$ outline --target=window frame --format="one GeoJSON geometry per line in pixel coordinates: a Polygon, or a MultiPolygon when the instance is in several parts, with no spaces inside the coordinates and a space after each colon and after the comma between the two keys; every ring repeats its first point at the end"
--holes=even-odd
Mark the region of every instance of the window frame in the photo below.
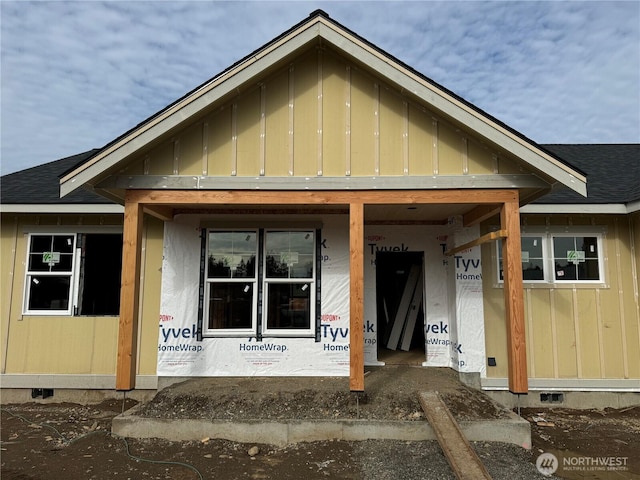
{"type": "Polygon", "coordinates": [[[257,300],[259,294],[258,287],[260,240],[259,230],[256,228],[208,228],[204,230],[205,239],[204,242],[204,289],[202,327],[202,335],[206,337],[232,337],[251,336],[255,334],[258,323],[258,304],[257,300]],[[255,261],[254,277],[249,277],[209,278],[208,274],[209,266],[208,256],[209,250],[209,234],[213,232],[229,232],[236,233],[241,232],[250,233],[255,233],[256,238],[255,261]],[[217,329],[208,327],[209,321],[211,285],[216,283],[221,284],[232,284],[251,283],[253,284],[251,313],[252,317],[251,327],[241,328],[217,329]]]}
{"type": "MultiPolygon", "coordinates": [[[[550,237],[550,242],[551,252],[550,256],[553,263],[553,281],[557,284],[563,284],[567,283],[572,284],[588,284],[601,283],[603,282],[604,272],[603,264],[604,260],[601,253],[603,249],[603,244],[602,239],[599,235],[581,232],[566,232],[562,233],[553,233],[550,237]],[[598,279],[570,279],[564,280],[556,278],[558,277],[555,266],[555,260],[562,257],[556,256],[555,247],[555,238],[571,238],[576,239],[581,237],[585,237],[596,238],[597,252],[596,258],[598,263],[598,279]]],[[[585,260],[586,261],[590,260],[588,256],[585,260]]]]}
{"type": "MultiPolygon", "coordinates": [[[[542,244],[544,279],[540,280],[523,279],[523,285],[528,288],[608,288],[606,263],[607,259],[605,248],[606,242],[606,227],[602,226],[588,227],[584,226],[568,227],[522,227],[521,238],[542,237],[542,244]],[[582,280],[574,279],[562,280],[556,278],[554,240],[558,237],[592,237],[596,238],[598,269],[598,280],[582,280]]],[[[496,270],[494,287],[503,287],[505,281],[501,278],[501,240],[496,240],[493,250],[495,256],[494,263],[496,270]]]]}
{"type": "Polygon", "coordinates": [[[265,252],[262,261],[266,260],[268,253],[266,247],[269,233],[284,232],[309,232],[313,235],[312,244],[311,263],[312,273],[311,277],[269,277],[265,271],[261,281],[263,282],[262,293],[263,304],[262,302],[263,320],[260,334],[265,337],[315,337],[316,295],[316,285],[317,267],[316,262],[317,254],[317,230],[310,228],[290,228],[286,229],[276,228],[269,228],[264,230],[264,238],[263,247],[265,252]],[[282,285],[289,284],[293,285],[302,284],[310,284],[309,293],[308,309],[309,313],[309,326],[304,329],[269,328],[269,289],[271,285],[282,285]]]}
{"type": "Polygon", "coordinates": [[[73,312],[76,298],[75,292],[78,281],[77,275],[78,264],[77,233],[65,232],[29,232],[27,240],[25,271],[24,297],[22,313],[25,315],[42,316],[71,316],[73,312]],[[55,237],[71,237],[73,244],[71,245],[70,252],[63,255],[68,255],[71,260],[71,266],[69,270],[59,271],[44,271],[32,270],[30,267],[33,254],[43,254],[49,251],[38,252],[33,252],[32,249],[35,237],[50,237],[51,249],[55,241],[55,237]],[[67,304],[67,308],[51,309],[30,309],[29,305],[32,297],[32,291],[31,287],[32,283],[38,284],[35,277],[60,278],[64,278],[68,279],[68,289],[66,298],[67,304]]]}
{"type": "Polygon", "coordinates": [[[119,312],[112,314],[82,314],[78,313],[81,302],[80,296],[83,286],[81,277],[84,277],[84,270],[82,250],[84,244],[80,240],[80,236],[85,235],[122,235],[122,228],[118,226],[86,226],[80,229],[75,228],[50,226],[39,226],[25,226],[24,233],[26,237],[24,281],[22,308],[22,316],[37,316],[88,317],[97,317],[118,316],[119,312]],[[73,238],[72,252],[70,254],[72,264],[69,272],[41,272],[30,269],[30,257],[32,253],[32,239],[39,236],[62,237],[66,236],[73,238]],[[69,290],[67,296],[67,308],[53,309],[30,309],[29,304],[32,296],[31,285],[31,279],[36,276],[59,277],[63,276],[69,278],[69,290]]]}
{"type": "Polygon", "coordinates": [[[198,340],[207,338],[252,337],[259,341],[263,338],[315,338],[315,342],[320,340],[320,280],[321,276],[319,254],[322,227],[305,224],[294,226],[288,224],[275,222],[268,226],[249,226],[243,222],[237,225],[221,226],[202,226],[202,232],[199,315],[198,322],[198,340]],[[252,309],[253,320],[251,328],[229,329],[208,329],[210,286],[211,282],[208,275],[209,232],[224,232],[252,231],[257,233],[257,243],[255,281],[252,309]],[[266,247],[269,232],[307,232],[312,234],[311,277],[268,277],[266,270],[266,262],[267,256],[266,247]],[[268,328],[268,296],[270,286],[288,284],[305,284],[309,284],[308,310],[309,314],[309,325],[304,328],[268,328]]]}

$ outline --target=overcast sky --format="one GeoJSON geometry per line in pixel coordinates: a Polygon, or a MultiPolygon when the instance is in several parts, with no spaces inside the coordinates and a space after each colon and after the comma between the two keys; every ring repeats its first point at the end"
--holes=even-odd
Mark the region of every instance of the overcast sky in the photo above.
{"type": "Polygon", "coordinates": [[[249,2],[185,1],[33,2],[1,0],[0,4],[1,38],[1,171],[3,175],[95,148],[99,148],[307,17],[314,10],[321,7],[335,20],[538,143],[640,143],[640,1],[491,2],[381,2],[249,2]]]}

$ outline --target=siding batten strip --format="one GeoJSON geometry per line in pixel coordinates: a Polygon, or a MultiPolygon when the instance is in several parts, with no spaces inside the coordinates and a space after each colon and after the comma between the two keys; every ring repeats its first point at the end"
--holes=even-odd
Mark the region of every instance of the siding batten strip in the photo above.
{"type": "Polygon", "coordinates": [[[236,177],[237,173],[237,143],[238,139],[237,132],[237,103],[233,103],[232,107],[231,120],[231,175],[236,177]]]}
{"type": "Polygon", "coordinates": [[[364,391],[364,280],[364,203],[350,203],[350,232],[349,236],[350,248],[350,339],[350,390],[357,392],[364,391]]]}
{"type": "Polygon", "coordinates": [[[575,336],[576,341],[575,342],[576,347],[575,348],[576,359],[577,373],[577,378],[583,378],[582,367],[581,340],[580,335],[578,306],[577,291],[575,287],[572,290],[573,317],[575,336]]]}
{"type": "Polygon", "coordinates": [[[624,297],[622,271],[622,266],[620,246],[620,235],[618,218],[614,218],[615,242],[616,267],[617,277],[618,298],[619,308],[619,314],[621,333],[621,341],[623,360],[623,366],[624,378],[629,378],[627,343],[626,327],[624,301],[624,297]]]}
{"type": "Polygon", "coordinates": [[[380,102],[379,85],[376,83],[374,83],[374,130],[373,134],[374,146],[374,173],[376,176],[380,174],[380,120],[379,116],[380,102]]]}
{"type": "Polygon", "coordinates": [[[322,177],[323,171],[323,67],[322,50],[318,49],[317,80],[317,175],[322,177]]]}
{"type": "Polygon", "coordinates": [[[550,288],[549,293],[549,298],[551,321],[552,344],[553,362],[553,366],[554,378],[559,378],[559,370],[558,349],[557,330],[557,326],[555,310],[555,290],[550,288]]]}
{"type": "Polygon", "coordinates": [[[601,290],[598,288],[595,293],[596,293],[596,315],[598,331],[598,344],[599,352],[600,374],[600,378],[605,378],[605,364],[604,353],[603,330],[603,320],[602,316],[601,295],[601,290]]]}
{"type": "Polygon", "coordinates": [[[434,118],[432,122],[432,153],[433,171],[433,175],[438,175],[439,171],[439,167],[438,138],[439,134],[438,129],[438,120],[434,118]]]}
{"type": "Polygon", "coordinates": [[[173,166],[173,175],[179,175],[180,147],[180,143],[179,139],[175,139],[174,142],[173,166]]]}
{"type": "Polygon", "coordinates": [[[402,143],[403,167],[403,171],[404,175],[409,175],[409,106],[407,101],[403,101],[403,120],[402,143]]]}
{"type": "Polygon", "coordinates": [[[260,90],[260,176],[265,176],[266,154],[266,85],[262,83],[260,90]]]}
{"type": "Polygon", "coordinates": [[[631,265],[635,304],[635,311],[637,328],[638,338],[638,346],[640,349],[640,297],[638,288],[640,284],[638,280],[638,265],[636,261],[636,241],[633,226],[633,219],[632,215],[629,215],[628,223],[630,243],[631,265]]]}
{"type": "Polygon", "coordinates": [[[202,130],[202,172],[203,176],[208,176],[208,139],[209,135],[208,134],[209,126],[207,122],[204,122],[202,130]]]}
{"type": "Polygon", "coordinates": [[[295,95],[295,86],[294,67],[292,64],[289,68],[288,83],[288,141],[289,171],[289,175],[293,176],[295,172],[294,157],[294,123],[295,119],[294,115],[295,95]]]}
{"type": "Polygon", "coordinates": [[[527,335],[528,340],[527,344],[529,356],[530,374],[531,378],[535,378],[536,376],[534,349],[534,344],[533,313],[532,299],[531,298],[532,293],[532,289],[527,289],[526,292],[527,315],[528,337],[527,335]]]}
{"type": "MultiPolygon", "coordinates": [[[[144,302],[144,294],[145,274],[146,272],[144,266],[146,262],[147,238],[147,230],[148,224],[143,214],[141,226],[140,245],[139,244],[140,254],[140,268],[139,281],[138,318],[143,320],[144,302]]],[[[142,335],[137,335],[136,350],[136,358],[141,358],[142,352],[142,335]]],[[[136,362],[136,378],[140,373],[140,362],[136,362]]]]}
{"type": "Polygon", "coordinates": [[[462,143],[461,147],[462,153],[461,158],[462,156],[462,174],[464,175],[468,175],[469,173],[468,149],[468,140],[466,137],[462,136],[462,143]]]}
{"type": "Polygon", "coordinates": [[[351,73],[350,66],[346,66],[345,96],[345,165],[345,175],[350,177],[351,173],[351,73]]]}
{"type": "MultiPolygon", "coordinates": [[[[2,305],[2,314],[6,316],[7,320],[2,330],[4,340],[2,343],[2,363],[0,373],[5,374],[7,370],[9,337],[11,326],[11,324],[14,288],[15,284],[14,282],[17,263],[18,230],[19,220],[17,216],[12,219],[13,223],[12,228],[12,235],[13,241],[11,247],[11,260],[10,258],[11,269],[8,276],[8,281],[10,286],[5,305],[2,305]]],[[[4,220],[6,226],[8,222],[4,220]]]]}

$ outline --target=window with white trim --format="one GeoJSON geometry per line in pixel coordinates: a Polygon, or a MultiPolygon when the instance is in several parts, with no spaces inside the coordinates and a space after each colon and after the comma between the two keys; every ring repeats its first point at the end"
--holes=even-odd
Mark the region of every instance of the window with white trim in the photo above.
{"type": "Polygon", "coordinates": [[[207,336],[296,336],[303,337],[316,336],[318,328],[316,303],[318,285],[317,245],[318,231],[311,229],[254,229],[224,230],[210,229],[206,231],[205,249],[202,335],[207,336]]]}
{"type": "MultiPolygon", "coordinates": [[[[521,237],[521,246],[523,279],[525,283],[560,286],[564,284],[604,284],[603,233],[598,233],[568,230],[560,232],[548,231],[543,233],[533,232],[522,232],[521,237]]],[[[499,277],[498,282],[503,282],[502,241],[497,241],[497,256],[499,277]]]]}
{"type": "Polygon", "coordinates": [[[24,304],[23,313],[29,315],[76,315],[80,316],[119,315],[122,250],[122,234],[104,233],[29,233],[28,238],[24,304]]]}
{"type": "Polygon", "coordinates": [[[205,334],[254,334],[256,327],[257,275],[256,260],[258,253],[258,231],[209,231],[207,245],[206,282],[205,298],[207,299],[205,309],[206,315],[205,334]]]}

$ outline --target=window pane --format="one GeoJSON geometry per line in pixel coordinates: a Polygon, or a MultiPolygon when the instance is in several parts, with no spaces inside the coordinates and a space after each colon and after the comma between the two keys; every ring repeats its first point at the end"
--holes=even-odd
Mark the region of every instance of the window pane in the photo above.
{"type": "Polygon", "coordinates": [[[522,262],[523,276],[523,280],[544,280],[544,261],[541,259],[534,259],[530,258],[528,262],[522,262]]]}
{"type": "Polygon", "coordinates": [[[68,254],[73,253],[75,235],[53,235],[53,246],[52,251],[64,253],[68,254]]]}
{"type": "Polygon", "coordinates": [[[558,259],[562,259],[566,260],[568,256],[570,251],[576,250],[575,245],[575,241],[574,237],[554,237],[553,240],[554,258],[558,259]]]}
{"type": "Polygon", "coordinates": [[[252,312],[253,312],[253,283],[210,283],[208,329],[228,329],[251,328],[253,324],[252,312]]]}
{"type": "Polygon", "coordinates": [[[599,280],[599,265],[597,259],[587,259],[586,261],[578,264],[578,280],[599,280]]]}
{"type": "Polygon", "coordinates": [[[522,253],[527,252],[529,257],[536,258],[543,258],[542,243],[542,237],[521,237],[522,253]]]}
{"type": "MultiPolygon", "coordinates": [[[[523,276],[523,280],[528,281],[544,280],[544,268],[543,241],[542,237],[528,237],[523,236],[521,239],[521,252],[523,276]]],[[[502,249],[502,241],[497,241],[498,255],[498,273],[500,282],[504,280],[502,249]]]]}
{"type": "Polygon", "coordinates": [[[208,273],[208,278],[255,278],[255,264],[257,240],[257,236],[255,231],[229,231],[225,232],[209,232],[208,273]]]}
{"type": "Polygon", "coordinates": [[[555,278],[560,281],[575,280],[577,279],[576,266],[566,261],[567,260],[556,259],[555,268],[555,278]]]}
{"type": "Polygon", "coordinates": [[[28,310],[67,310],[69,306],[70,290],[70,277],[50,276],[31,276],[29,279],[29,297],[28,310]]]}
{"type": "Polygon", "coordinates": [[[268,284],[267,329],[295,329],[308,330],[311,324],[310,317],[310,313],[311,285],[307,283],[300,283],[296,284],[288,283],[268,284]]]}
{"type": "Polygon", "coordinates": [[[271,231],[266,233],[266,275],[270,278],[312,278],[313,276],[315,243],[313,231],[305,231],[279,232],[271,231]]]}
{"type": "Polygon", "coordinates": [[[565,280],[589,280],[594,281],[600,280],[597,237],[553,237],[554,251],[554,262],[556,266],[556,279],[560,281],[565,280]]]}
{"type": "Polygon", "coordinates": [[[32,272],[71,272],[73,267],[74,235],[32,235],[28,259],[28,270],[32,272]]]}
{"type": "Polygon", "coordinates": [[[598,252],[597,237],[579,237],[575,240],[579,250],[585,251],[585,257],[598,259],[598,252]]]}

